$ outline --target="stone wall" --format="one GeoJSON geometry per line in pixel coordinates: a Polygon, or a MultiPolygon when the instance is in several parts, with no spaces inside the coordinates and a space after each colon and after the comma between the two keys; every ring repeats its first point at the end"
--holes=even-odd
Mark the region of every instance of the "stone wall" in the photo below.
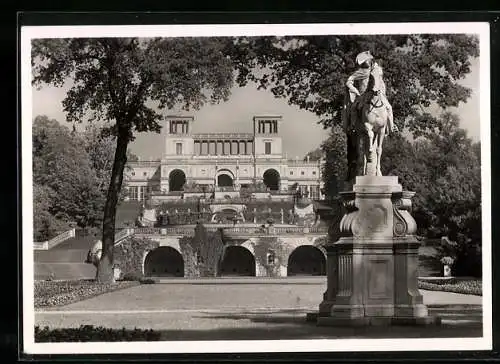
{"type": "Polygon", "coordinates": [[[302,236],[292,237],[285,237],[271,236],[269,237],[253,237],[247,240],[234,240],[225,243],[229,245],[238,245],[246,248],[251,252],[255,259],[256,269],[256,276],[263,277],[285,277],[287,274],[288,260],[293,251],[300,246],[315,246],[324,253],[326,258],[326,252],[321,245],[326,240],[321,237],[306,237],[302,236]],[[268,259],[270,254],[274,255],[274,262],[270,263],[268,259]]]}
{"type": "Polygon", "coordinates": [[[143,276],[143,269],[144,259],[147,253],[159,247],[159,242],[147,238],[134,236],[125,239],[118,245],[114,246],[114,258],[115,266],[120,269],[120,278],[122,278],[126,275],[141,277],[143,276]]]}
{"type": "Polygon", "coordinates": [[[256,276],[265,277],[281,277],[286,276],[289,256],[297,247],[305,245],[318,246],[323,252],[324,250],[320,245],[325,240],[320,237],[306,237],[302,236],[288,237],[270,236],[236,240],[225,237],[219,232],[203,232],[199,227],[198,238],[174,236],[152,236],[148,238],[131,237],[115,248],[115,265],[119,267],[123,274],[130,274],[143,275],[145,258],[148,252],[162,246],[169,246],[180,252],[184,261],[184,277],[197,277],[216,276],[216,268],[223,255],[224,247],[233,246],[241,246],[249,250],[255,260],[256,276]],[[275,256],[272,262],[268,260],[270,255],[275,256]]]}
{"type": "MultiPolygon", "coordinates": [[[[288,260],[293,251],[300,246],[314,246],[321,250],[326,258],[326,252],[322,245],[326,242],[327,237],[297,236],[289,236],[285,237],[273,236],[254,237],[247,239],[232,239],[223,236],[218,233],[207,233],[207,237],[200,237],[197,244],[192,242],[192,237],[169,236],[133,237],[127,239],[114,248],[115,264],[121,271],[121,278],[125,274],[132,274],[142,276],[144,271],[144,260],[148,252],[162,246],[169,246],[180,252],[184,261],[184,277],[214,276],[204,265],[209,264],[213,267],[215,256],[222,257],[224,246],[241,246],[249,250],[255,259],[256,276],[265,277],[282,277],[287,276],[288,260]],[[202,263],[198,262],[196,250],[202,255],[202,263]],[[268,261],[269,255],[274,255],[274,264],[268,261]],[[209,244],[201,244],[205,240],[209,244]],[[200,249],[201,245],[205,249],[200,249]]],[[[420,247],[420,253],[419,276],[440,275],[441,271],[430,273],[426,266],[426,259],[430,259],[425,247],[420,247]]]]}

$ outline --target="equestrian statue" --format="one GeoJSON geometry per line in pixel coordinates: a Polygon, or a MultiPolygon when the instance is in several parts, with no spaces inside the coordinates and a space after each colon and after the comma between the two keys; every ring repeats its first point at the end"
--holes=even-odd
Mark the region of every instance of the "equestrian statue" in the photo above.
{"type": "Polygon", "coordinates": [[[383,78],[383,71],[368,50],[357,55],[356,60],[358,69],[350,75],[346,83],[346,90],[342,117],[344,131],[347,136],[347,149],[348,171],[346,181],[352,181],[358,175],[369,175],[382,176],[380,162],[384,137],[392,132],[399,131],[394,123],[392,107],[386,98],[386,88],[383,78]],[[359,172],[359,166],[362,162],[363,169],[359,172]]]}

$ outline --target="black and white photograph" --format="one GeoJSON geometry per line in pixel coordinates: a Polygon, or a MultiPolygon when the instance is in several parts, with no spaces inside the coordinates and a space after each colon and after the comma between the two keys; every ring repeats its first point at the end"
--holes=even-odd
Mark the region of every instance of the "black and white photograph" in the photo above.
{"type": "Polygon", "coordinates": [[[488,23],[412,22],[404,23],[215,24],[98,26],[21,26],[21,79],[23,351],[28,354],[79,354],[208,353],[490,350],[492,346],[490,171],[490,64],[488,23]]]}

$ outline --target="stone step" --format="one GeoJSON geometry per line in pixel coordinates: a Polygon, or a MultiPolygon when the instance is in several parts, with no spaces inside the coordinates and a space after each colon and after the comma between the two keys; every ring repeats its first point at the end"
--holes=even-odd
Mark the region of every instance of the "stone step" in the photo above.
{"type": "Polygon", "coordinates": [[[95,279],[96,269],[92,264],[78,263],[35,263],[34,268],[34,280],[45,280],[47,279],[62,280],[95,279]]]}

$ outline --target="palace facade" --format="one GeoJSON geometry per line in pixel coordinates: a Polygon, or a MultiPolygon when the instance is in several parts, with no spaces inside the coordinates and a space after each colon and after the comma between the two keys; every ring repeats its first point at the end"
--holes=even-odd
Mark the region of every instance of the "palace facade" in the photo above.
{"type": "Polygon", "coordinates": [[[207,192],[226,187],[230,190],[243,188],[253,185],[263,185],[272,193],[288,192],[292,189],[298,189],[312,199],[322,199],[321,161],[289,159],[283,154],[283,143],[281,135],[282,116],[263,115],[253,117],[253,133],[193,133],[194,116],[167,116],[166,134],[163,155],[157,160],[129,162],[125,173],[125,177],[129,199],[143,201],[154,195],[174,195],[185,190],[187,186],[195,186],[199,189],[207,192]]]}

